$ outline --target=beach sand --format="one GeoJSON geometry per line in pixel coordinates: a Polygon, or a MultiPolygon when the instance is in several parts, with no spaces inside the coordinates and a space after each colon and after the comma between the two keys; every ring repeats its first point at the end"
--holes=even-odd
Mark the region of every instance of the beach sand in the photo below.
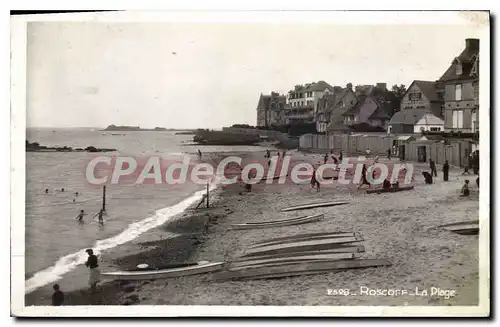
{"type": "MultiPolygon", "coordinates": [[[[134,282],[107,282],[92,300],[93,304],[188,305],[478,305],[478,236],[459,235],[436,227],[443,224],[478,219],[479,209],[478,190],[475,185],[475,176],[461,177],[459,168],[450,170],[450,181],[443,182],[441,172],[433,185],[424,185],[421,170],[429,170],[426,164],[415,164],[414,191],[379,194],[367,194],[355,185],[341,185],[336,181],[317,192],[308,184],[298,185],[288,180],[284,185],[259,183],[253,186],[252,192],[246,194],[240,184],[222,187],[211,209],[189,210],[176,220],[108,253],[103,254],[104,270],[130,269],[143,262],[154,263],[192,262],[197,261],[230,262],[243,253],[248,246],[261,240],[304,233],[347,231],[355,231],[363,235],[366,252],[360,254],[360,258],[381,258],[390,260],[391,266],[340,271],[304,276],[267,280],[227,281],[214,281],[211,274],[134,282]],[[230,230],[230,224],[296,217],[324,212],[325,218],[321,221],[302,225],[250,230],[230,230]],[[373,296],[360,294],[360,288],[404,290],[414,292],[417,287],[421,291],[435,287],[456,291],[456,295],[450,299],[426,296],[373,296]],[[293,205],[325,201],[345,200],[350,203],[345,205],[282,213],[280,209],[293,205]],[[460,188],[466,178],[471,179],[471,196],[467,198],[459,197],[460,188]],[[328,296],[328,289],[349,289],[355,296],[328,296]],[[170,238],[173,233],[180,236],[164,240],[167,234],[170,238]]],[[[69,294],[67,304],[83,304],[90,299],[85,290],[69,294]]],[[[47,289],[36,296],[27,295],[27,304],[48,304],[47,289]]],[[[321,155],[295,153],[292,160],[315,162],[322,159],[321,155]]]]}

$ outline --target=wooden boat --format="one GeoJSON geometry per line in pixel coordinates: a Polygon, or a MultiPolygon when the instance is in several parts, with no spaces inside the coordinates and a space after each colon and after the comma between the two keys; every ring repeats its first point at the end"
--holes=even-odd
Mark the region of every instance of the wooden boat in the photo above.
{"type": "Polygon", "coordinates": [[[404,187],[399,187],[396,191],[393,187],[384,189],[383,188],[371,189],[367,189],[366,192],[367,194],[371,194],[375,193],[379,194],[380,193],[385,193],[398,192],[402,191],[413,190],[414,188],[414,186],[402,186],[404,187]]]}
{"type": "Polygon", "coordinates": [[[250,260],[265,259],[279,258],[292,257],[299,257],[306,256],[323,254],[327,255],[329,254],[344,253],[360,253],[365,252],[365,247],[362,245],[342,245],[332,249],[324,250],[320,250],[304,251],[281,253],[271,254],[267,254],[255,256],[239,257],[232,261],[234,263],[242,262],[250,260]]]}
{"type": "Polygon", "coordinates": [[[444,229],[445,229],[449,231],[454,231],[468,229],[479,229],[479,224],[465,224],[461,225],[456,225],[444,227],[444,229]]]}
{"type": "Polygon", "coordinates": [[[441,225],[437,227],[447,227],[463,225],[475,224],[479,224],[479,220],[473,220],[471,221],[466,221],[453,223],[441,225]]]}
{"type": "Polygon", "coordinates": [[[299,256],[279,257],[263,259],[259,259],[236,262],[233,262],[230,269],[233,271],[235,270],[244,269],[251,267],[259,267],[280,265],[287,264],[298,263],[302,263],[306,261],[319,261],[340,260],[355,259],[355,253],[331,253],[329,254],[313,254],[306,256],[299,256]]]}
{"type": "Polygon", "coordinates": [[[478,235],[479,233],[479,228],[468,228],[466,229],[452,230],[452,232],[463,235],[478,235]]]}
{"type": "Polygon", "coordinates": [[[166,269],[121,271],[111,272],[105,272],[100,275],[106,278],[110,278],[116,280],[140,280],[159,279],[193,275],[214,272],[220,270],[225,263],[222,262],[210,263],[199,263],[195,265],[191,265],[182,267],[166,269]]]}
{"type": "Polygon", "coordinates": [[[348,204],[348,202],[342,201],[338,201],[334,202],[330,202],[314,203],[301,205],[285,208],[280,210],[281,212],[285,212],[299,210],[314,209],[312,208],[325,207],[334,206],[348,204]]]}
{"type": "Polygon", "coordinates": [[[316,221],[320,220],[324,218],[324,214],[320,214],[316,215],[289,219],[272,221],[258,222],[254,222],[230,225],[232,229],[238,230],[251,229],[265,228],[278,227],[293,225],[302,224],[316,221]]]}
{"type": "Polygon", "coordinates": [[[259,242],[249,247],[252,248],[264,246],[268,245],[284,243],[296,241],[303,239],[311,240],[312,239],[319,239],[329,237],[333,237],[360,236],[360,234],[353,232],[326,232],[322,233],[299,234],[291,236],[269,239],[259,242]]]}
{"type": "Polygon", "coordinates": [[[334,237],[325,239],[311,240],[299,240],[295,242],[280,244],[276,244],[248,249],[242,257],[264,255],[268,255],[280,253],[285,253],[307,251],[325,250],[330,249],[339,248],[343,244],[363,241],[362,236],[349,236],[347,237],[334,237]]]}
{"type": "Polygon", "coordinates": [[[269,266],[261,267],[249,267],[245,269],[230,270],[226,272],[222,272],[214,275],[214,279],[219,280],[225,280],[238,279],[242,280],[255,279],[265,279],[289,277],[301,275],[308,275],[332,272],[347,269],[355,269],[371,267],[386,266],[392,265],[389,261],[384,259],[352,259],[350,260],[340,260],[322,261],[314,262],[314,261],[299,263],[300,264],[294,263],[286,265],[269,266]]]}

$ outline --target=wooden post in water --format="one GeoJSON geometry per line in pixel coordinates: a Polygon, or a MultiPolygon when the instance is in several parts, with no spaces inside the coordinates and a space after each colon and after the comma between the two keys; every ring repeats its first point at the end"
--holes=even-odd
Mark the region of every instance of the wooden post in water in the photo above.
{"type": "Polygon", "coordinates": [[[105,213],[106,209],[106,187],[104,184],[103,189],[103,196],[102,209],[105,213]]]}
{"type": "Polygon", "coordinates": [[[207,181],[207,188],[206,199],[206,203],[208,209],[209,207],[209,184],[207,181]]]}

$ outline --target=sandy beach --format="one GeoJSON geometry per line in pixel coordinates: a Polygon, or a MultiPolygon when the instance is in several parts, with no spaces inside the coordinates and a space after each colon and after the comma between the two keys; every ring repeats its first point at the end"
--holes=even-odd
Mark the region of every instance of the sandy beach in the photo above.
{"type": "MultiPolygon", "coordinates": [[[[247,194],[239,184],[222,187],[212,201],[210,209],[188,210],[174,220],[102,256],[102,270],[132,269],[140,262],[161,263],[174,263],[199,261],[230,262],[243,253],[247,247],[261,240],[304,233],[346,231],[358,232],[363,235],[366,252],[360,254],[360,258],[382,258],[391,261],[391,266],[340,271],[304,276],[267,280],[231,281],[216,281],[211,274],[134,282],[110,282],[103,285],[98,295],[91,296],[84,290],[70,293],[66,305],[93,304],[188,305],[478,305],[478,236],[459,235],[436,227],[443,224],[478,219],[479,202],[475,176],[461,177],[461,169],[451,169],[449,182],[443,182],[441,171],[432,185],[425,185],[420,171],[428,170],[427,164],[414,164],[415,170],[414,191],[379,194],[366,194],[364,190],[357,190],[357,185],[341,185],[337,182],[322,187],[320,193],[312,189],[309,184],[297,185],[288,179],[284,185],[259,183],[247,194]],[[297,217],[322,212],[326,217],[318,222],[294,226],[247,230],[230,230],[230,224],[297,217]],[[359,289],[404,289],[413,291],[435,288],[457,291],[456,295],[449,299],[425,296],[372,296],[359,294],[359,289]],[[288,206],[325,200],[346,200],[348,205],[282,213],[278,210],[288,206]],[[356,296],[328,296],[328,289],[347,289],[358,291],[356,296]],[[459,191],[466,178],[471,179],[471,196],[467,198],[459,197],[459,191]]],[[[27,304],[48,304],[48,290],[27,297],[27,304]]],[[[317,162],[322,155],[294,153],[292,161],[317,162]]],[[[264,155],[256,152],[253,156],[264,155]]]]}

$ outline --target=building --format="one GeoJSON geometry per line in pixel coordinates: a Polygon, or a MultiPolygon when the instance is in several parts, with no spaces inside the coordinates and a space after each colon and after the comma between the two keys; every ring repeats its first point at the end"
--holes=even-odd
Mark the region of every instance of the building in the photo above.
{"type": "Polygon", "coordinates": [[[444,120],[435,115],[428,109],[418,108],[420,109],[406,109],[398,112],[393,115],[389,122],[388,133],[401,134],[407,134],[420,133],[424,131],[443,131],[444,127],[444,120]]]}
{"type": "Polygon", "coordinates": [[[452,62],[449,67],[438,81],[444,85],[444,123],[445,131],[456,131],[472,133],[477,133],[479,130],[478,112],[479,108],[479,39],[465,39],[465,49],[452,62]]]}
{"type": "Polygon", "coordinates": [[[444,85],[438,82],[430,81],[415,80],[409,86],[400,103],[400,111],[411,109],[425,109],[431,112],[438,117],[444,117],[444,85]]]}
{"type": "Polygon", "coordinates": [[[286,111],[285,109],[286,105],[286,96],[275,92],[271,92],[271,94],[267,95],[261,94],[257,106],[257,126],[264,127],[268,127],[274,125],[279,125],[283,124],[284,119],[286,111]]]}
{"type": "Polygon", "coordinates": [[[341,132],[347,130],[346,125],[344,125],[344,119],[343,115],[354,106],[358,103],[358,99],[355,93],[352,88],[352,84],[348,83],[344,89],[334,98],[333,104],[324,109],[325,115],[327,118],[327,132],[341,132]]]}
{"type": "Polygon", "coordinates": [[[314,122],[316,118],[316,114],[318,110],[319,99],[325,94],[333,93],[334,88],[324,81],[317,81],[319,82],[314,82],[303,85],[296,85],[294,89],[288,92],[287,106],[289,110],[287,116],[287,121],[291,124],[303,122],[307,123],[314,122]]]}
{"type": "Polygon", "coordinates": [[[381,127],[385,130],[387,129],[388,123],[397,105],[397,101],[393,93],[388,91],[385,83],[378,83],[374,86],[372,86],[367,94],[359,93],[358,102],[343,114],[344,120],[344,124],[351,125],[365,123],[373,127],[381,127]]]}

